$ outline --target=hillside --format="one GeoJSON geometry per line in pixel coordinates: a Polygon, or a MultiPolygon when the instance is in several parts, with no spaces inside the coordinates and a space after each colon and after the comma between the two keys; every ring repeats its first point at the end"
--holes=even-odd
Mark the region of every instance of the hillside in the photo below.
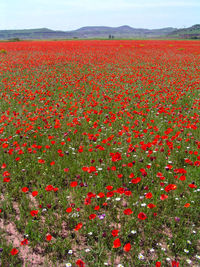
{"type": "Polygon", "coordinates": [[[125,25],[118,27],[94,26],[83,27],[76,30],[70,31],[61,31],[53,30],[46,28],[35,29],[13,30],[0,30],[0,40],[11,40],[17,38],[22,40],[33,39],[77,39],[100,38],[104,38],[108,39],[109,38],[113,39],[122,38],[167,38],[192,38],[196,39],[200,38],[200,23],[187,28],[179,29],[170,27],[158,29],[151,29],[135,28],[125,25]]]}
{"type": "Polygon", "coordinates": [[[5,40],[16,38],[22,39],[66,39],[81,38],[79,39],[96,38],[111,38],[133,38],[140,37],[145,38],[161,36],[168,34],[176,30],[176,28],[172,28],[154,29],[133,28],[129,26],[125,25],[124,26],[116,27],[97,26],[93,26],[83,27],[79,29],[71,31],[56,31],[46,28],[36,29],[14,30],[0,30],[0,39],[5,40]]]}
{"type": "Polygon", "coordinates": [[[168,36],[174,37],[185,38],[200,39],[200,24],[198,24],[191,26],[191,27],[179,29],[174,31],[170,33],[168,33],[168,36]]]}

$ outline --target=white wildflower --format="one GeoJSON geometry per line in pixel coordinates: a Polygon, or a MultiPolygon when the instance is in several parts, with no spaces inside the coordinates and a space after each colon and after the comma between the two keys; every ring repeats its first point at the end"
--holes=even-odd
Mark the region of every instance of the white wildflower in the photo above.
{"type": "Polygon", "coordinates": [[[138,256],[138,258],[139,260],[143,260],[144,258],[144,256],[140,253],[138,256]]]}
{"type": "Polygon", "coordinates": [[[132,234],[136,234],[138,232],[134,230],[131,231],[132,234]]]}

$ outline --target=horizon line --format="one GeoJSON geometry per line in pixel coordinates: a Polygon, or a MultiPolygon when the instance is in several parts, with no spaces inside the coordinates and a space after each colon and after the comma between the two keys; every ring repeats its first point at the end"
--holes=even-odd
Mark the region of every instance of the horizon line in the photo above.
{"type": "Polygon", "coordinates": [[[178,28],[180,27],[167,26],[159,28],[155,28],[134,27],[129,25],[123,24],[125,25],[115,26],[99,25],[93,25],[81,26],[73,30],[61,30],[57,29],[57,30],[49,28],[50,27],[42,27],[42,26],[38,28],[39,27],[35,28],[34,27],[32,28],[20,28],[4,29],[0,29],[0,31],[18,30],[31,30],[46,29],[54,31],[64,31],[62,32],[74,31],[82,28],[89,27],[102,27],[117,28],[127,26],[125,27],[130,27],[136,29],[147,29],[152,30],[168,28],[182,29],[191,27],[195,25],[199,25],[199,23],[195,23],[197,24],[194,24],[190,26],[185,26],[178,28]]]}

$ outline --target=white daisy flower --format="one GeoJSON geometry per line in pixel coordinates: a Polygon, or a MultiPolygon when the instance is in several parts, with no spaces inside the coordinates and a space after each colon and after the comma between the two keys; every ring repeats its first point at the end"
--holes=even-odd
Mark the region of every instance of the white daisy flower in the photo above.
{"type": "Polygon", "coordinates": [[[132,234],[136,234],[138,232],[134,230],[131,231],[132,234]]]}
{"type": "Polygon", "coordinates": [[[144,256],[140,253],[138,256],[138,258],[139,260],[143,260],[144,258],[144,256]]]}

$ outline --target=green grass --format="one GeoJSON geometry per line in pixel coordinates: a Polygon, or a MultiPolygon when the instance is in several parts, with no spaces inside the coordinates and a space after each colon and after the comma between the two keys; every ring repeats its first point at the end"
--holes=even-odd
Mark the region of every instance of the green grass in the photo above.
{"type": "Polygon", "coordinates": [[[199,246],[199,170],[198,166],[187,164],[184,158],[189,158],[193,163],[197,161],[198,141],[200,135],[199,126],[198,99],[199,95],[196,69],[200,59],[192,54],[199,51],[192,42],[188,51],[187,43],[174,42],[172,48],[163,41],[158,48],[157,41],[134,42],[113,41],[99,44],[94,49],[93,42],[84,42],[79,46],[70,46],[71,42],[63,42],[60,50],[55,46],[60,42],[44,43],[45,51],[38,41],[32,51],[28,50],[29,43],[17,51],[16,44],[11,48],[4,47],[8,54],[0,53],[2,78],[0,95],[1,115],[0,129],[5,128],[1,134],[0,165],[7,164],[1,171],[2,180],[0,184],[0,190],[2,197],[0,205],[0,221],[5,223],[1,231],[0,248],[4,248],[0,258],[2,266],[21,266],[25,260],[20,252],[14,256],[9,253],[13,247],[6,225],[10,222],[14,224],[18,235],[27,236],[30,251],[46,258],[46,266],[64,266],[68,262],[75,266],[78,259],[82,259],[88,266],[116,266],[120,263],[124,266],[155,266],[156,261],[162,262],[162,266],[170,266],[173,260],[179,261],[180,266],[198,266],[199,246]],[[121,188],[132,192],[131,196],[117,192],[113,196],[100,198],[96,196],[91,199],[91,205],[85,205],[85,200],[90,192],[97,195],[101,192],[107,195],[109,185],[113,187],[112,191],[121,188]],[[112,161],[110,153],[121,153],[122,160],[112,161]],[[82,170],[84,166],[95,166],[97,171],[89,173],[82,170]],[[168,192],[164,190],[167,184],[175,184],[177,188],[168,192]],[[121,247],[113,249],[113,241],[120,237],[121,247]],[[11,180],[7,183],[3,181],[5,171],[9,171],[11,180]],[[146,220],[139,220],[137,216],[141,211],[148,215],[146,220]],[[123,246],[130,242],[132,247],[129,252],[124,252],[123,246]],[[131,179],[141,176],[141,181],[137,184],[131,183],[131,179]],[[49,185],[59,188],[56,192],[44,189],[49,185]],[[123,211],[129,207],[134,212],[130,215],[125,215],[123,211]],[[115,229],[119,229],[119,236],[114,238],[111,233],[115,229]],[[79,231],[73,231],[79,222],[84,224],[79,231]],[[145,193],[152,192],[153,198],[145,199],[145,193]],[[38,215],[34,217],[29,213],[33,210],[39,210],[38,215]],[[176,173],[176,169],[185,169],[186,174],[176,173]],[[160,199],[161,193],[169,196],[165,201],[160,199]],[[157,206],[153,209],[147,208],[149,202],[157,206]],[[127,153],[131,142],[135,150],[127,153]],[[91,214],[98,215],[94,220],[88,220],[91,214]],[[77,187],[69,186],[74,180],[78,183],[77,187]],[[33,191],[39,192],[35,198],[30,196],[33,191]],[[48,234],[52,235],[52,241],[45,240],[48,234]],[[60,121],[60,128],[55,128],[56,120],[60,121]],[[146,169],[147,175],[142,175],[141,169],[146,169]],[[181,175],[186,175],[186,180],[179,180],[181,175]],[[24,187],[29,189],[28,193],[21,192],[24,187]],[[168,164],[173,166],[171,170],[165,169],[168,164]],[[71,214],[65,211],[72,205],[71,214]],[[194,182],[197,188],[187,186],[194,182]],[[106,214],[102,220],[97,217],[102,214],[106,214]],[[163,180],[157,175],[162,171],[163,180]],[[168,144],[166,140],[173,143],[173,148],[168,144]],[[83,152],[79,152],[80,146],[84,147],[83,152]],[[184,207],[185,203],[190,203],[190,207],[184,207]],[[99,149],[98,145],[104,147],[104,151],[99,149]],[[146,149],[141,145],[150,145],[146,149]],[[191,265],[185,261],[191,259],[191,265]],[[39,163],[39,158],[46,162],[39,163]],[[93,210],[98,205],[100,210],[93,210]],[[135,160],[132,166],[127,165],[135,160]],[[50,165],[54,160],[56,165],[50,165]]]}

